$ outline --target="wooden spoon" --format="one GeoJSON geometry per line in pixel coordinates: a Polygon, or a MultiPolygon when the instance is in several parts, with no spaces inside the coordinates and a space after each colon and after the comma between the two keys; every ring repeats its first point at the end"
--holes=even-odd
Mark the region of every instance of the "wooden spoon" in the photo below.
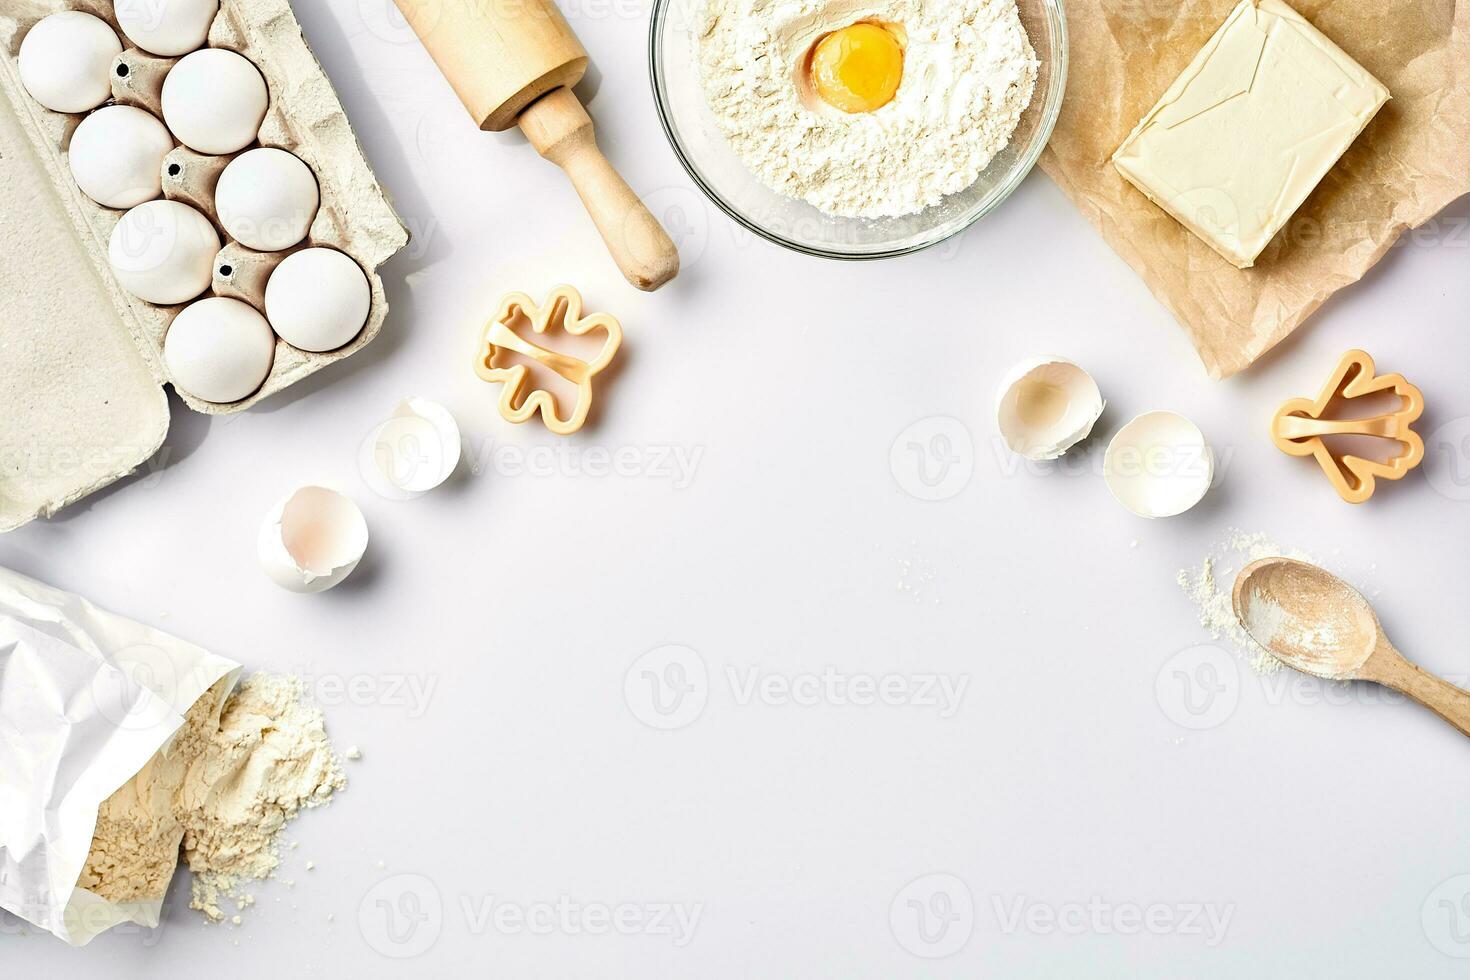
{"type": "Polygon", "coordinates": [[[1463,734],[1470,735],[1470,693],[1412,664],[1391,644],[1367,599],[1341,579],[1309,563],[1283,558],[1269,558],[1249,564],[1238,574],[1233,591],[1233,607],[1242,627],[1260,645],[1293,669],[1331,680],[1367,680],[1397,690],[1434,711],[1463,734]]]}

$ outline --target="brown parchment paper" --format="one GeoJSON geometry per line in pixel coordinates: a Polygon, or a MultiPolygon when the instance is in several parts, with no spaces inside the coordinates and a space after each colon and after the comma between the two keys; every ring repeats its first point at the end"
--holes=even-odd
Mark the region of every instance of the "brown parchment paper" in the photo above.
{"type": "Polygon", "coordinates": [[[1121,178],[1108,159],[1223,21],[1239,0],[1067,0],[1066,9],[1070,39],[1069,79],[1060,119],[1039,164],[1188,331],[1211,377],[1224,378],[1241,371],[1286,337],[1336,291],[1358,280],[1390,249],[1403,231],[1422,225],[1470,189],[1470,0],[1289,0],[1298,11],[1389,87],[1392,98],[1250,269],[1236,269],[1121,178]]]}

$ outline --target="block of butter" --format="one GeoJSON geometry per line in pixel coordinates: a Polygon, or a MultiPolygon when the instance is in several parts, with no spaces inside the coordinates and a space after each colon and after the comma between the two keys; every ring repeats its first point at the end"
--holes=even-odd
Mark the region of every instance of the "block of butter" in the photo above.
{"type": "Polygon", "coordinates": [[[1114,153],[1112,160],[1120,174],[1238,268],[1247,269],[1389,98],[1388,89],[1282,0],[1242,0],[1206,45],[1114,153]]]}

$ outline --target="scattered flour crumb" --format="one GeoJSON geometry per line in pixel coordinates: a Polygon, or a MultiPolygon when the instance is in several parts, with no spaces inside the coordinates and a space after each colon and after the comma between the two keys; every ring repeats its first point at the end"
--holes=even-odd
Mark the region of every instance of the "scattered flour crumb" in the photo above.
{"type": "Polygon", "coordinates": [[[1271,557],[1284,557],[1316,563],[1317,559],[1305,553],[1279,545],[1262,532],[1248,533],[1231,528],[1223,542],[1194,569],[1180,569],[1176,581],[1198,608],[1201,623],[1215,640],[1228,640],[1249,658],[1252,667],[1260,674],[1273,674],[1285,665],[1255,642],[1238,622],[1232,603],[1232,590],[1235,573],[1252,562],[1271,557]]]}
{"type": "Polygon", "coordinates": [[[363,756],[361,749],[358,746],[354,745],[348,747],[344,754],[345,758],[349,760],[356,761],[361,760],[363,756]]]}

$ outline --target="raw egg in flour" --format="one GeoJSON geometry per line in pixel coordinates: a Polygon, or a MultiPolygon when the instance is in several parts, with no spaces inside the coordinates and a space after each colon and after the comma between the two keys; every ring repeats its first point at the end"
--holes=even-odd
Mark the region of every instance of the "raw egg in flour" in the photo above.
{"type": "Polygon", "coordinates": [[[814,90],[823,101],[845,113],[873,113],[894,100],[902,81],[904,68],[904,47],[895,32],[882,25],[864,22],[846,27],[825,36],[814,47],[811,58],[811,79],[814,90]]]}

